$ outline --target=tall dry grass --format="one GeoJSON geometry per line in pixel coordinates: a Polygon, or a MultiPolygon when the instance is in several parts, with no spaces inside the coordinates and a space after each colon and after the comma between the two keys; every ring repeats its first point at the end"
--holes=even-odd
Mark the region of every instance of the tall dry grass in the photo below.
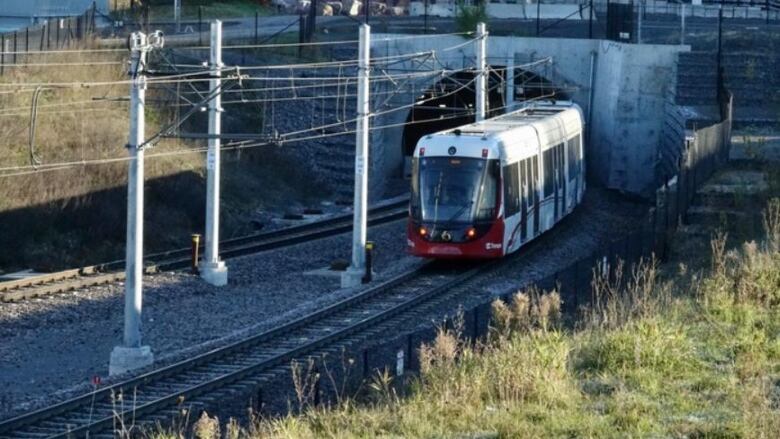
{"type": "MultiPolygon", "coordinates": [[[[594,270],[593,303],[580,315],[581,320],[573,329],[560,326],[560,298],[557,292],[520,291],[509,302],[492,302],[493,319],[489,338],[476,342],[465,337],[461,320],[439,329],[433,341],[420,347],[420,372],[408,396],[400,397],[388,383],[394,379],[386,371],[377,375],[368,391],[378,394],[365,400],[347,399],[333,407],[309,405],[302,413],[274,419],[262,419],[235,434],[246,438],[471,437],[700,437],[775,438],[780,430],[780,300],[780,258],[772,232],[778,225],[772,218],[780,218],[780,201],[771,202],[766,213],[766,241],[746,244],[736,249],[727,249],[722,233],[712,238],[712,269],[706,273],[678,272],[649,259],[626,271],[623,264],[594,270]]],[[[199,439],[216,439],[214,432],[199,439]]]]}
{"type": "MultiPolygon", "coordinates": [[[[33,64],[29,66],[6,67],[4,75],[0,77],[0,84],[13,85],[0,88],[0,136],[3,140],[3,153],[0,157],[0,168],[8,168],[0,177],[0,211],[82,196],[94,191],[121,186],[125,184],[127,163],[123,161],[86,165],[83,161],[125,159],[129,127],[129,84],[92,85],[65,87],[57,84],[80,83],[108,83],[127,80],[124,52],[70,52],[64,53],[18,55],[17,64],[33,64]],[[35,164],[63,164],[64,169],[37,171],[29,167],[35,164]],[[33,99],[38,94],[37,116],[32,117],[33,99]],[[74,66],[34,66],[38,64],[61,64],[81,64],[74,66]],[[119,63],[115,65],[103,65],[102,62],[119,63]]],[[[199,167],[200,157],[194,155],[148,160],[147,179],[199,167]]],[[[147,107],[147,135],[156,132],[167,117],[167,109],[150,103],[147,107]]],[[[150,151],[159,152],[185,147],[178,142],[166,141],[150,151]]],[[[90,48],[89,44],[68,49],[90,48]]],[[[155,97],[154,92],[149,92],[151,102],[155,97]]]]}

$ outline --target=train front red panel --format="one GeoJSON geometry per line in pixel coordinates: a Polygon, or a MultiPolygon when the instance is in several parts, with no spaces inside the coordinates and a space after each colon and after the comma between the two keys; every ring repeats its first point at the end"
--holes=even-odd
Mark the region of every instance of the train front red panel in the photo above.
{"type": "Polygon", "coordinates": [[[498,218],[491,226],[487,232],[471,241],[459,243],[445,242],[432,242],[419,235],[417,227],[410,220],[407,225],[407,249],[409,253],[415,256],[443,259],[480,259],[499,258],[504,255],[503,241],[504,229],[503,219],[498,218]]]}

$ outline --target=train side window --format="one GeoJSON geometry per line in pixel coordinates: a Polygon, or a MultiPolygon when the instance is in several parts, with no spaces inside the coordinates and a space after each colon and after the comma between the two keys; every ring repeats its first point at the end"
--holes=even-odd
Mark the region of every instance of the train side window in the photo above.
{"type": "Polygon", "coordinates": [[[418,220],[420,219],[420,200],[419,177],[419,158],[413,157],[412,160],[411,183],[412,194],[410,199],[411,213],[413,219],[418,220]]]}
{"type": "Polygon", "coordinates": [[[554,188],[553,178],[554,176],[554,148],[551,148],[543,152],[543,166],[544,170],[543,179],[543,198],[547,198],[548,196],[552,195],[554,188]]]}
{"type": "Polygon", "coordinates": [[[516,214],[519,210],[519,190],[518,167],[517,163],[507,165],[503,168],[504,178],[505,218],[516,214]]]}
{"type": "Polygon", "coordinates": [[[534,203],[536,203],[539,197],[538,194],[540,182],[539,181],[539,166],[538,162],[539,158],[538,155],[532,156],[531,169],[531,176],[532,176],[531,180],[533,195],[534,203]]]}
{"type": "Polygon", "coordinates": [[[570,139],[569,139],[567,143],[567,147],[568,173],[569,179],[573,179],[577,174],[579,158],[578,156],[580,135],[578,135],[570,139]]]}

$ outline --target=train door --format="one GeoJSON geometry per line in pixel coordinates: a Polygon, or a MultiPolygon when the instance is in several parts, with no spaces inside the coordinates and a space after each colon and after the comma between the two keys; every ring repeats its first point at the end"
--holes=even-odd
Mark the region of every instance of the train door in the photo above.
{"type": "MultiPolygon", "coordinates": [[[[549,169],[552,171],[552,182],[554,213],[554,222],[558,221],[560,212],[559,211],[559,165],[559,156],[558,147],[557,145],[551,148],[551,153],[552,165],[549,169]]],[[[544,168],[547,170],[548,168],[544,168]]]]}
{"type": "Polygon", "coordinates": [[[539,193],[540,189],[539,174],[539,155],[534,155],[529,163],[531,165],[529,174],[531,177],[531,183],[530,187],[533,200],[533,209],[534,215],[533,222],[534,237],[540,233],[540,198],[539,193]]]}
{"type": "Polygon", "coordinates": [[[578,157],[579,141],[579,135],[567,140],[567,161],[568,181],[573,184],[572,196],[566,198],[569,198],[568,207],[570,209],[574,207],[578,200],[580,183],[579,180],[579,161],[578,157]]]}
{"type": "Polygon", "coordinates": [[[521,232],[521,242],[525,242],[527,238],[528,210],[528,201],[529,197],[528,188],[529,188],[528,179],[529,174],[528,169],[529,158],[518,162],[520,175],[519,174],[520,190],[520,206],[521,218],[520,222],[521,232]]]}
{"type": "Polygon", "coordinates": [[[565,144],[562,143],[556,146],[558,152],[557,156],[559,161],[558,163],[557,174],[559,183],[560,193],[560,217],[566,214],[567,186],[566,182],[565,167],[565,144]]]}

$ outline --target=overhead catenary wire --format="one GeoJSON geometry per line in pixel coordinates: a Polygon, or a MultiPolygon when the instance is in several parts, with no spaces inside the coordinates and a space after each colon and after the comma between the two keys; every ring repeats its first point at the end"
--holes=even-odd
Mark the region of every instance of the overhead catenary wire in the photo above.
{"type": "MultiPolygon", "coordinates": [[[[85,160],[43,165],[37,170],[31,170],[27,167],[13,167],[20,172],[4,173],[3,171],[10,168],[0,168],[0,178],[28,175],[70,169],[77,167],[123,162],[130,160],[129,156],[116,158],[85,160]]],[[[447,120],[457,119],[474,114],[474,110],[466,110],[443,117],[437,117],[369,127],[369,131],[447,120]]],[[[233,142],[224,144],[221,150],[226,151],[280,145],[276,140],[251,143],[247,141],[233,142]]],[[[205,146],[183,150],[179,150],[148,154],[146,158],[153,158],[204,153],[208,150],[205,146]]],[[[347,135],[356,133],[354,129],[341,132],[322,134],[292,139],[284,140],[283,144],[293,143],[347,135]]],[[[555,92],[524,101],[516,102],[512,106],[518,106],[522,104],[554,97],[555,92]]],[[[491,111],[506,109],[507,105],[492,108],[491,111]]]]}
{"type": "MultiPolygon", "coordinates": [[[[322,134],[326,129],[351,123],[356,119],[352,119],[305,129],[282,134],[269,142],[258,143],[255,145],[276,144],[281,144],[349,134],[351,131],[342,131],[326,134],[322,134]],[[295,137],[313,131],[319,131],[320,134],[307,137],[295,137]]],[[[89,164],[106,163],[129,160],[126,156],[112,159],[93,159],[40,165],[41,170],[54,170],[63,169],[69,166],[81,166],[89,164]]],[[[426,99],[416,100],[411,104],[393,108],[388,110],[372,113],[370,117],[375,117],[409,108],[423,103],[430,100],[437,99],[456,93],[474,82],[474,78],[444,95],[435,94],[426,99]]],[[[447,70],[443,69],[430,72],[417,72],[412,74],[396,75],[396,77],[404,77],[445,76],[461,70],[447,70]]],[[[17,166],[13,167],[0,168],[0,177],[6,177],[14,175],[20,175],[19,172],[9,174],[9,171],[29,171],[30,167],[17,166]]],[[[173,151],[148,155],[152,157],[165,155],[188,154],[198,152],[198,148],[173,151]]],[[[242,148],[252,147],[252,143],[232,144],[242,148]]],[[[372,127],[372,130],[386,128],[390,126],[372,127]]],[[[277,80],[290,81],[290,77],[283,77],[277,80]]],[[[407,124],[422,123],[425,121],[412,121],[407,124]]],[[[543,62],[545,60],[538,60],[531,64],[543,62]]],[[[442,117],[430,120],[443,120],[442,117]]],[[[311,78],[293,78],[297,80],[311,78]]],[[[49,84],[56,87],[58,84],[49,84]]],[[[385,77],[378,80],[386,80],[385,77]]],[[[268,80],[267,76],[262,79],[268,80]]],[[[231,143],[225,146],[230,147],[231,143]]],[[[349,83],[349,79],[344,82],[349,83]]],[[[472,110],[466,112],[470,114],[472,110]]]]}
{"type": "MultiPolygon", "coordinates": [[[[313,131],[320,131],[347,123],[353,123],[357,120],[356,118],[346,122],[340,122],[291,132],[283,134],[283,137],[287,137],[301,134],[313,131]]],[[[371,114],[371,117],[375,117],[393,112],[402,110],[413,106],[422,101],[416,101],[411,104],[398,107],[388,110],[371,114]]],[[[44,164],[40,165],[41,169],[69,164],[76,165],[80,165],[94,162],[90,160],[82,160],[77,162],[65,163],[60,163],[44,164]]],[[[128,156],[114,159],[97,159],[95,163],[110,163],[116,161],[130,160],[128,156]]],[[[29,169],[29,166],[16,166],[12,167],[0,167],[0,173],[5,171],[29,169]]],[[[465,85],[458,89],[450,93],[455,93],[459,90],[465,88],[465,85]]],[[[428,100],[441,98],[441,96],[428,98],[428,100]]],[[[181,153],[190,153],[194,150],[186,150],[181,153]]],[[[154,154],[150,154],[146,157],[154,156],[154,154]]]]}
{"type": "MultiPolygon", "coordinates": [[[[0,83],[0,87],[7,88],[11,87],[18,88],[29,87],[31,90],[39,86],[49,86],[82,88],[118,85],[129,85],[132,80],[117,80],[113,81],[98,81],[94,82],[84,81],[48,83],[0,83]]],[[[305,69],[343,66],[351,63],[356,64],[357,60],[331,61],[315,63],[303,63],[267,66],[250,66],[240,68],[244,70],[268,70],[298,68],[305,69]]],[[[196,71],[148,78],[148,83],[172,83],[189,81],[194,82],[209,81],[209,78],[194,78],[200,76],[212,74],[210,68],[196,71]]],[[[418,57],[429,56],[436,51],[424,51],[411,54],[403,54],[371,59],[374,64],[384,61],[395,61],[418,57]]],[[[444,52],[454,50],[472,43],[477,39],[471,39],[459,44],[440,50],[444,52]]],[[[300,80],[327,80],[327,78],[317,77],[305,77],[300,80]]],[[[229,72],[236,68],[222,68],[221,72],[229,72]]],[[[275,80],[279,78],[263,78],[267,80],[275,80]]],[[[246,79],[259,79],[249,77],[246,79]]]]}

